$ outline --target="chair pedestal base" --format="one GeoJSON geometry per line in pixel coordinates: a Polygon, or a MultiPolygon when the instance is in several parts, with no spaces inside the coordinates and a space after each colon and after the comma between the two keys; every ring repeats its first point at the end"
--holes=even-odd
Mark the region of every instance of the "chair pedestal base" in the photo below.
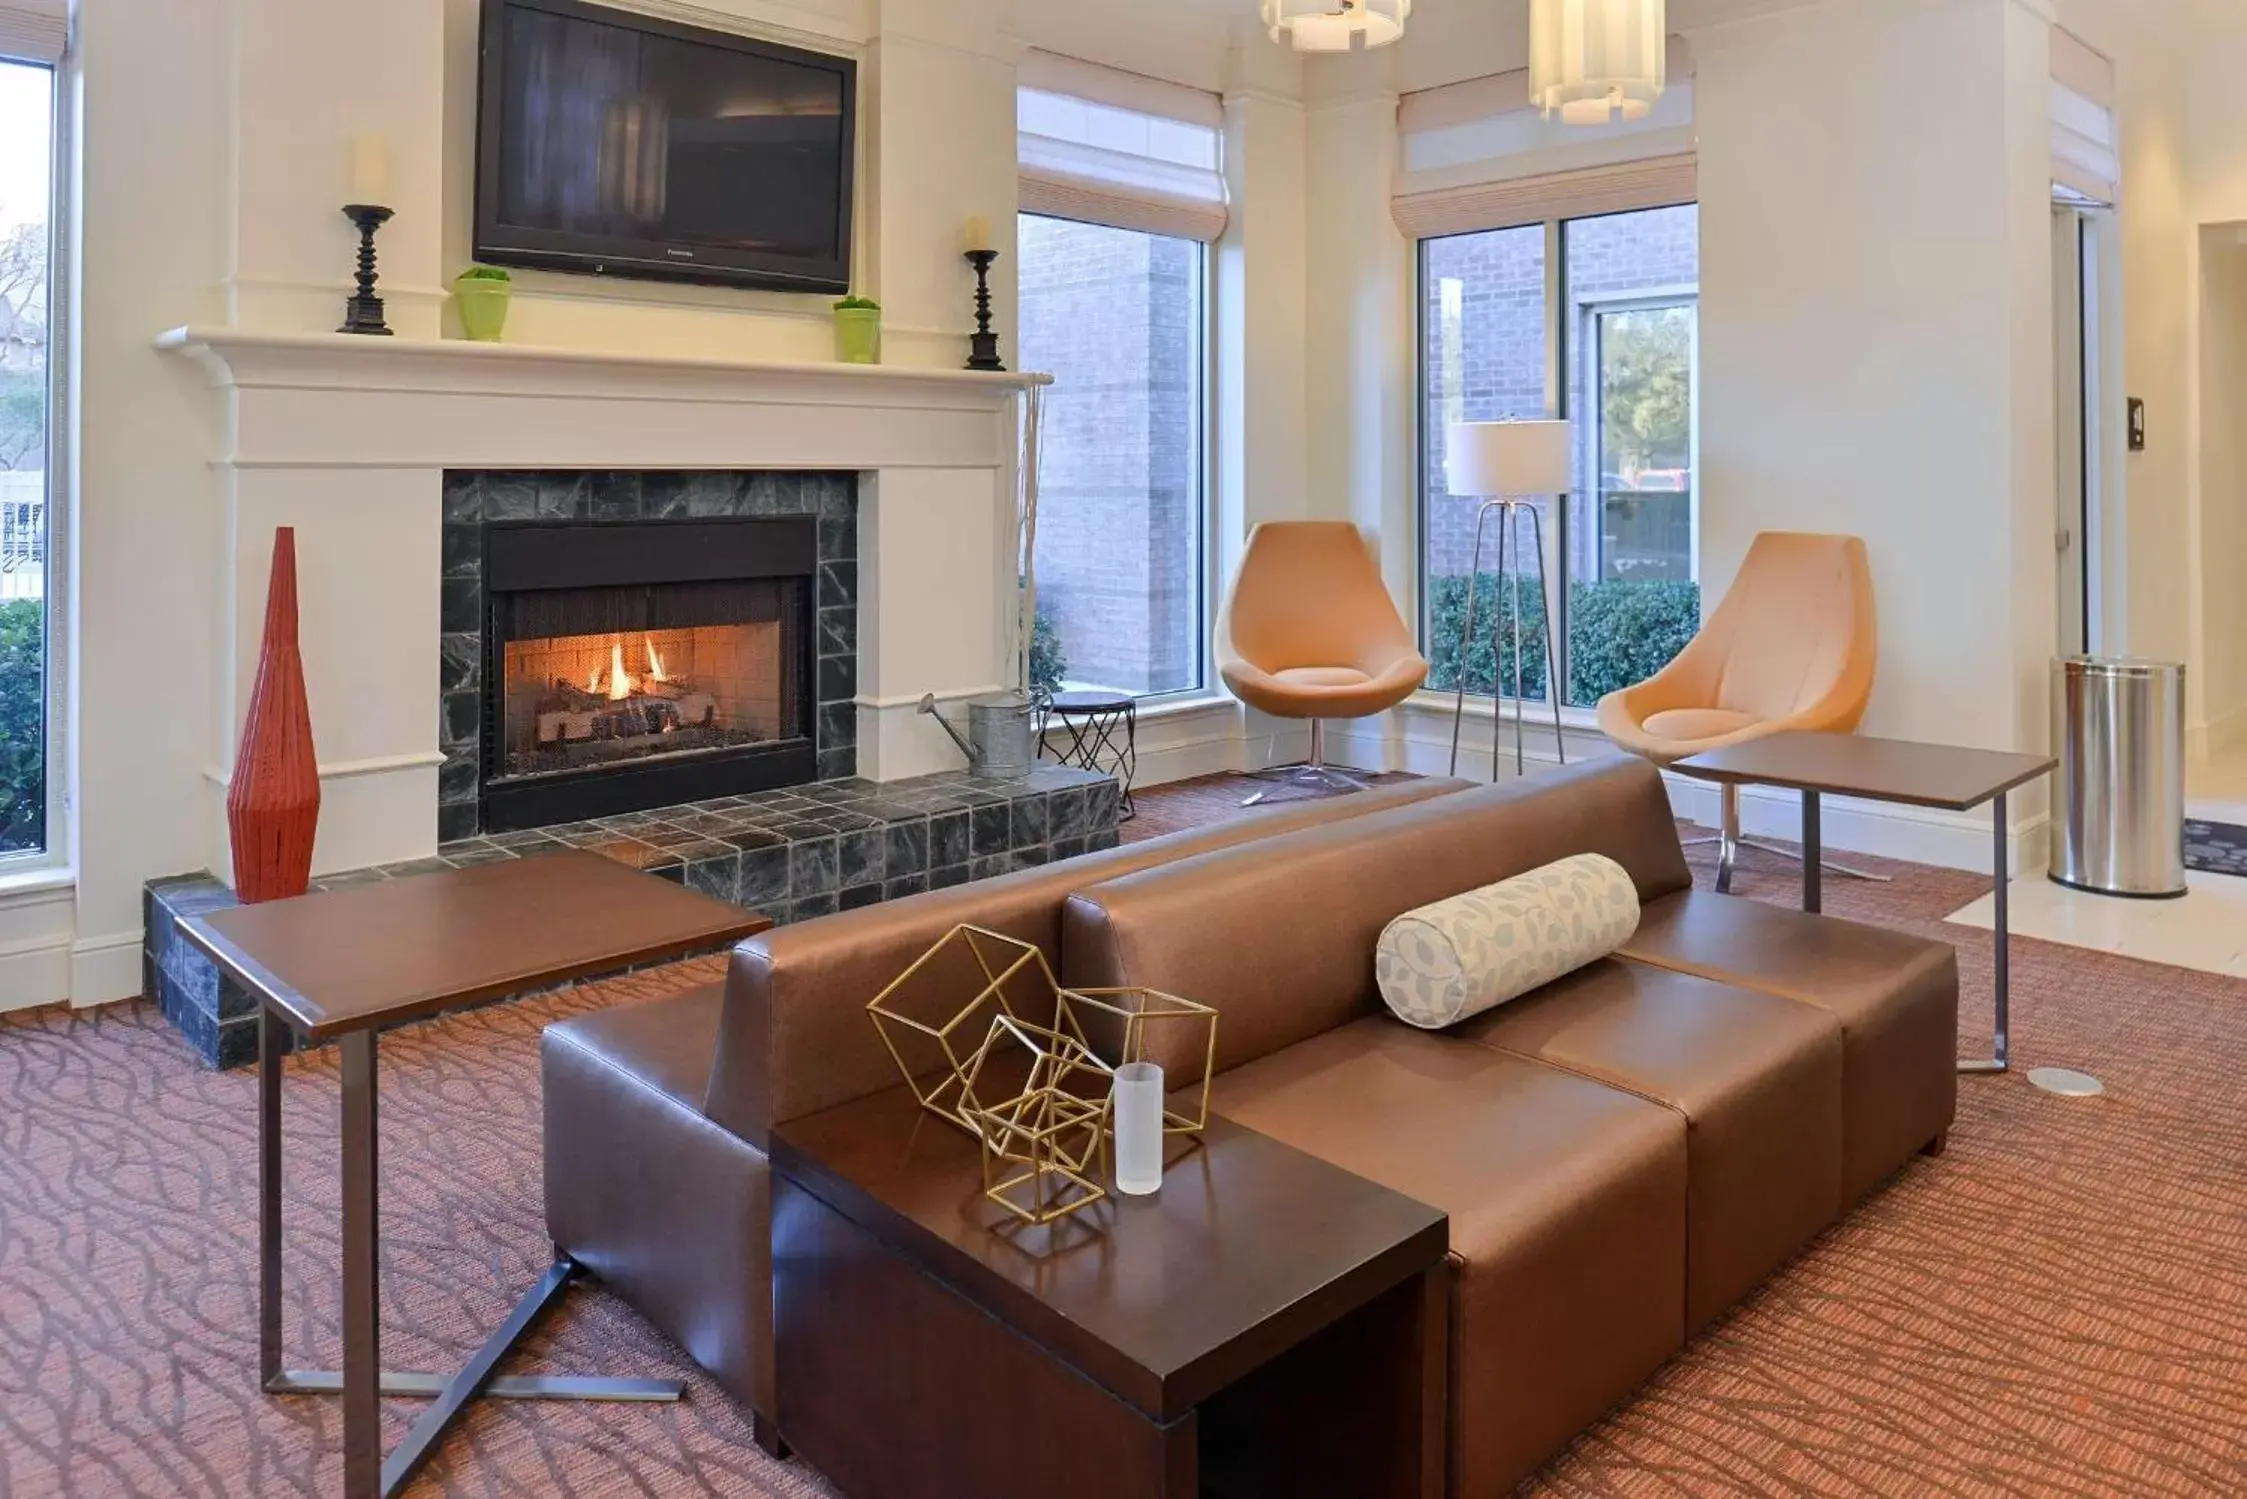
{"type": "Polygon", "coordinates": [[[1328,766],[1325,761],[1323,720],[1312,719],[1311,724],[1311,749],[1309,761],[1301,765],[1278,767],[1252,773],[1254,779],[1274,781],[1276,785],[1261,789],[1243,800],[1242,806],[1256,806],[1266,801],[1272,790],[1290,786],[1304,788],[1320,794],[1342,795],[1368,790],[1368,783],[1356,776],[1328,766]]]}

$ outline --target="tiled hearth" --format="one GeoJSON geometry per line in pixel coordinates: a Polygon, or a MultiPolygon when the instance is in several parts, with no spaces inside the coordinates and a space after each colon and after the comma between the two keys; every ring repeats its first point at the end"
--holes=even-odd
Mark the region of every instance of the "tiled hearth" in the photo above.
{"type": "MultiPolygon", "coordinates": [[[[763,912],[782,924],[1116,846],[1120,807],[1116,783],[1107,777],[1049,764],[1024,781],[995,781],[955,771],[880,784],[850,778],[543,829],[447,842],[436,858],[325,877],[314,884],[323,889],[581,847],[763,912]]],[[[231,889],[207,874],[152,881],[145,890],[144,993],[156,1000],[204,1061],[222,1067],[241,1065],[256,1055],[256,1021],[251,1001],[175,931],[179,919],[236,904],[231,889]]]]}

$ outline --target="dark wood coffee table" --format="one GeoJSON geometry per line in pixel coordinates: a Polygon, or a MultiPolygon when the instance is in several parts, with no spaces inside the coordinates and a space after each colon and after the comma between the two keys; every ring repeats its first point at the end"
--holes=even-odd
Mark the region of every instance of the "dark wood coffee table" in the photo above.
{"type": "Polygon", "coordinates": [[[1802,796],[1803,910],[1822,910],[1821,795],[1828,794],[1960,812],[1993,802],[1994,856],[1994,1056],[1960,1063],[1960,1072],[2001,1074],[2009,1069],[2009,792],[2049,774],[2058,762],[2050,756],[1984,750],[1843,734],[1787,732],[1682,760],[1670,768],[1682,774],[1717,783],[1764,785],[1797,790],[1802,796]]]}
{"type": "Polygon", "coordinates": [[[182,923],[186,936],[259,1000],[260,1375],[269,1393],[331,1393],[343,1396],[346,1499],[372,1499],[401,1491],[470,1402],[482,1394],[565,1399],[676,1399],[676,1381],[496,1377],[497,1365],[555,1301],[579,1267],[561,1256],[463,1370],[454,1375],[382,1371],[379,1358],[379,1241],[375,1045],[377,1030],[461,1006],[721,947],[771,926],[770,919],[591,854],[567,852],[406,878],[227,910],[182,923]],[[281,1202],[281,1036],[283,1023],[305,1041],[338,1040],[341,1066],[342,1371],[295,1371],[282,1367],[281,1202]],[[435,1400],[386,1461],[380,1447],[379,1397],[387,1393],[435,1400]]]}
{"type": "Polygon", "coordinates": [[[1444,1490],[1449,1224],[1444,1214],[1219,1117],[1198,1149],[1176,1140],[1162,1189],[1149,1198],[1113,1198],[1048,1228],[1018,1226],[982,1196],[980,1147],[961,1131],[926,1114],[902,1088],[779,1127],[773,1139],[777,1421],[782,1435],[853,1499],[1183,1499],[1212,1495],[1438,1499],[1444,1490]]]}

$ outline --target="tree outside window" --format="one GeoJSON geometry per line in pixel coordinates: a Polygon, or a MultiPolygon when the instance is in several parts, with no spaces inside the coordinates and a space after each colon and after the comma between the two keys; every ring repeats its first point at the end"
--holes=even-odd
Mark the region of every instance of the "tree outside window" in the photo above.
{"type": "Polygon", "coordinates": [[[48,224],[52,191],[54,76],[50,67],[0,62],[0,855],[38,852],[47,843],[47,581],[52,380],[49,343],[51,260],[48,224]]]}

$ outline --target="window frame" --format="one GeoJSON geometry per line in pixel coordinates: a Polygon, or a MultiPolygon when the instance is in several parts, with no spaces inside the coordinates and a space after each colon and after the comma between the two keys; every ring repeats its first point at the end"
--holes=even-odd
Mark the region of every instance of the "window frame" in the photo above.
{"type": "Polygon", "coordinates": [[[1193,503],[1197,557],[1193,607],[1194,683],[1158,692],[1132,694],[1135,704],[1144,709],[1204,700],[1212,694],[1216,673],[1213,630],[1219,568],[1214,497],[1216,481],[1214,432],[1216,395],[1212,242],[1097,218],[1017,209],[1016,244],[1020,244],[1020,219],[1037,218],[1175,240],[1191,245],[1196,253],[1190,326],[1196,343],[1190,363],[1194,385],[1187,405],[1194,416],[1189,471],[1194,477],[1193,503]]]}
{"type": "MultiPolygon", "coordinates": [[[[1523,222],[1414,238],[1414,419],[1416,632],[1422,653],[1433,659],[1429,612],[1433,599],[1429,561],[1431,483],[1436,476],[1429,435],[1429,246],[1437,241],[1539,226],[1545,234],[1544,277],[1545,410],[1549,419],[1574,420],[1570,391],[1573,373],[1581,369],[1590,401],[1597,372],[1580,361],[1596,355],[1596,343],[1582,332],[1600,312],[1689,305],[1696,309],[1691,354],[1693,420],[1690,440],[1692,571],[1698,581],[1701,549],[1699,281],[1671,284],[1625,295],[1575,296],[1569,284],[1569,229],[1578,223],[1700,205],[1696,198],[1523,222]]],[[[1555,507],[1549,542],[1557,561],[1548,608],[1554,658],[1544,697],[1519,700],[1540,709],[1551,705],[1587,724],[1594,710],[1568,702],[1572,670],[1570,643],[1570,547],[1573,540],[1572,493],[1555,507]]],[[[1575,434],[1580,471],[1599,472],[1587,458],[1597,452],[1598,434],[1580,429],[1575,434]]],[[[1466,697],[1503,706],[1517,700],[1499,690],[1485,696],[1468,687],[1466,697]]],[[[1455,686],[1440,689],[1448,697],[1455,686]]]]}
{"type": "Polygon", "coordinates": [[[43,885],[73,866],[76,836],[69,751],[71,552],[76,440],[73,382],[75,335],[75,191],[78,141],[77,110],[79,87],[74,34],[57,58],[13,56],[0,58],[0,64],[41,68],[49,73],[51,118],[47,240],[47,387],[42,655],[43,761],[46,806],[42,848],[0,853],[0,892],[19,885],[43,885]]]}

